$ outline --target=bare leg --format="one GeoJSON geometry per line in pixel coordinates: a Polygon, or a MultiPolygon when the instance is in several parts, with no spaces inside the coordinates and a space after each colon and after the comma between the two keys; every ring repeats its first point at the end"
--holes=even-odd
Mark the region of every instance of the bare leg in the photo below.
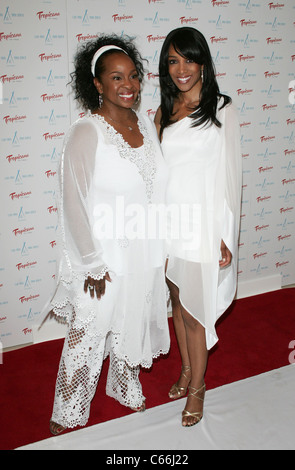
{"type": "Polygon", "coordinates": [[[187,416],[183,416],[182,424],[185,426],[191,426],[199,421],[203,411],[204,385],[204,378],[207,365],[208,353],[206,346],[205,329],[194,317],[187,312],[181,304],[179,298],[179,290],[177,286],[167,279],[167,284],[169,288],[172,306],[173,321],[182,363],[182,367],[187,366],[191,367],[190,373],[182,373],[177,383],[171,389],[169,394],[171,398],[179,398],[187,393],[177,394],[177,387],[186,389],[190,384],[191,391],[202,389],[200,392],[194,395],[190,393],[187,399],[185,410],[191,413],[200,413],[199,417],[187,416]]]}
{"type": "Polygon", "coordinates": [[[170,295],[172,307],[173,322],[177,341],[179,349],[181,359],[182,363],[182,371],[178,380],[171,388],[169,394],[170,398],[174,399],[176,398],[180,398],[186,395],[186,391],[190,381],[190,360],[188,352],[187,341],[187,337],[186,330],[182,314],[180,301],[179,300],[179,290],[177,286],[169,280],[167,278],[167,284],[170,291],[170,295]]]}
{"type": "MultiPolygon", "coordinates": [[[[205,331],[204,327],[181,306],[181,310],[186,332],[186,341],[189,358],[191,366],[191,375],[190,390],[202,390],[196,395],[189,393],[185,409],[190,413],[200,413],[200,417],[202,416],[203,408],[203,400],[205,391],[204,386],[204,379],[208,358],[208,353],[206,345],[205,331]]],[[[188,416],[184,416],[182,422],[184,426],[190,426],[198,422],[199,418],[188,416]]]]}

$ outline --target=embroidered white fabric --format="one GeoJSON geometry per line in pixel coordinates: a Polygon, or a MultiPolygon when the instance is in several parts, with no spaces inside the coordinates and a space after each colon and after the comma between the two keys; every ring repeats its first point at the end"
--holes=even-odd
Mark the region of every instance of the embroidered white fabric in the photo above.
{"type": "Polygon", "coordinates": [[[60,167],[60,186],[61,190],[59,211],[61,234],[61,250],[56,292],[51,302],[54,313],[69,325],[59,368],[52,420],[66,427],[72,427],[86,424],[90,406],[99,378],[103,360],[110,355],[110,364],[106,392],[124,405],[135,408],[141,405],[143,400],[140,382],[138,377],[140,366],[151,367],[153,359],[169,351],[170,342],[167,318],[166,291],[164,268],[166,253],[164,240],[146,237],[145,219],[137,221],[137,233],[145,233],[144,237],[130,237],[127,232],[115,233],[113,237],[98,235],[97,227],[101,220],[101,213],[97,208],[98,203],[107,206],[116,215],[118,196],[122,197],[126,207],[138,204],[146,215],[152,204],[163,204],[168,173],[166,165],[163,159],[154,125],[147,117],[138,114],[138,124],[143,137],[143,146],[138,149],[131,148],[119,133],[100,116],[88,115],[73,124],[66,139],[60,167]],[[103,278],[108,271],[112,282],[106,281],[106,294],[99,300],[84,292],[84,281],[89,276],[95,279],[103,278]]]}
{"type": "Polygon", "coordinates": [[[91,402],[95,393],[103,361],[108,354],[110,358],[106,389],[106,394],[117,400],[123,405],[132,408],[140,407],[145,398],[142,393],[139,377],[140,367],[129,367],[126,361],[117,358],[114,351],[118,336],[111,333],[107,339],[99,337],[95,338],[91,337],[82,329],[70,328],[65,341],[57,378],[52,420],[67,428],[86,425],[89,418],[91,402]]]}

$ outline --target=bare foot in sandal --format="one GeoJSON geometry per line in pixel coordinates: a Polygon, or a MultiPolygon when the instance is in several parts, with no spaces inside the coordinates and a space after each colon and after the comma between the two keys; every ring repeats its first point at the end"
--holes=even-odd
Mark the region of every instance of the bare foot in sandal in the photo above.
{"type": "Polygon", "coordinates": [[[50,432],[54,435],[58,435],[62,433],[66,428],[60,425],[59,424],[52,421],[50,421],[50,432]]]}
{"type": "Polygon", "coordinates": [[[144,412],[146,409],[145,401],[143,401],[142,405],[138,407],[132,408],[134,407],[130,407],[132,411],[139,412],[144,412]]]}
{"type": "Polygon", "coordinates": [[[174,400],[185,396],[187,392],[188,386],[190,382],[191,378],[191,367],[189,366],[182,366],[181,373],[179,380],[172,386],[169,392],[169,398],[174,400]]]}

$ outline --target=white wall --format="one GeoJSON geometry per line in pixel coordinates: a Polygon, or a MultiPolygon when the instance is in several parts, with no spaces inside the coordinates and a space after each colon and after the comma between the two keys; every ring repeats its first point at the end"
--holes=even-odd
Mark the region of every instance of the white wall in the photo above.
{"type": "Polygon", "coordinates": [[[0,125],[1,194],[0,233],[0,339],[4,347],[30,342],[46,340],[63,334],[63,329],[51,321],[37,330],[45,316],[40,312],[55,288],[57,214],[55,196],[58,163],[65,132],[79,114],[70,96],[70,89],[67,85],[72,67],[72,58],[78,44],[103,32],[123,33],[135,38],[142,53],[150,62],[143,89],[141,110],[153,117],[159,103],[159,92],[157,75],[159,54],[164,38],[170,30],[183,25],[189,25],[201,30],[208,40],[216,67],[220,90],[231,95],[239,111],[240,117],[244,173],[240,247],[238,296],[245,296],[276,289],[295,282],[294,238],[295,234],[295,95],[295,1],[291,0],[279,2],[239,0],[45,0],[0,0],[0,79],[2,94],[0,125]]]}

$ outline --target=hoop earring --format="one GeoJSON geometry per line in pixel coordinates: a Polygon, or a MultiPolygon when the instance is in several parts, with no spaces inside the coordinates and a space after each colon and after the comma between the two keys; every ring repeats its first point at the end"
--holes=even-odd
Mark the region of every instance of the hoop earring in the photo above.
{"type": "Polygon", "coordinates": [[[103,98],[101,94],[99,94],[98,104],[99,108],[101,108],[103,104],[103,98]]]}

